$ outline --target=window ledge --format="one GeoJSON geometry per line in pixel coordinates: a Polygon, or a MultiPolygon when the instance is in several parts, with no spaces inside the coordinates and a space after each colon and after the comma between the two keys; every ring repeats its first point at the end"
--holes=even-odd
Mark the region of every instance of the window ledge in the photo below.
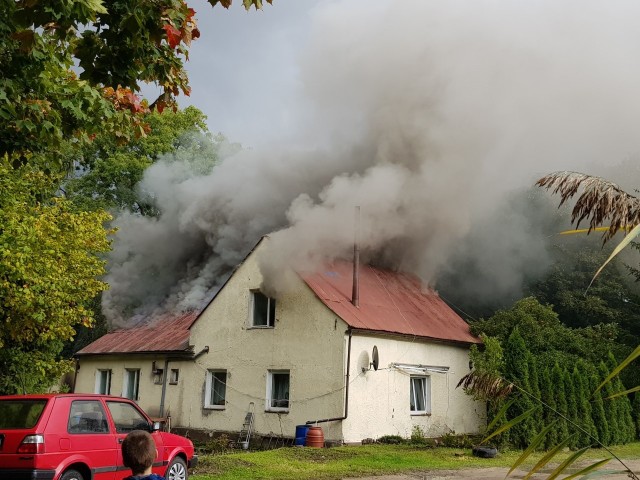
{"type": "Polygon", "coordinates": [[[283,414],[281,413],[287,414],[289,413],[289,409],[281,408],[268,408],[270,409],[265,409],[265,413],[274,413],[283,414]]]}
{"type": "Polygon", "coordinates": [[[226,408],[226,406],[220,405],[205,405],[203,408],[207,410],[225,410],[226,408]]]}
{"type": "Polygon", "coordinates": [[[263,329],[261,330],[269,329],[273,329],[276,327],[272,326],[253,325],[249,325],[247,329],[263,329]]]}
{"type": "Polygon", "coordinates": [[[431,412],[411,412],[410,416],[430,416],[432,415],[431,412]]]}

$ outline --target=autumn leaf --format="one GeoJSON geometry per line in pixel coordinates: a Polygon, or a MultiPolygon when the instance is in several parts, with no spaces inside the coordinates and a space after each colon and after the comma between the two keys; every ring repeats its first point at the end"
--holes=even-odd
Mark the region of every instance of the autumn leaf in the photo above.
{"type": "Polygon", "coordinates": [[[180,30],[176,29],[172,24],[166,24],[161,27],[165,30],[170,48],[175,49],[179,44],[181,40],[181,34],[180,30]]]}

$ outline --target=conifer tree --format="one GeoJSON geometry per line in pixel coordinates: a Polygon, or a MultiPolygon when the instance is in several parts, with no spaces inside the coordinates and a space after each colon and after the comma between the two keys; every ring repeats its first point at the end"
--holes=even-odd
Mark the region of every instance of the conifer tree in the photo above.
{"type": "MultiPolygon", "coordinates": [[[[540,382],[541,398],[546,406],[543,415],[544,425],[548,425],[556,420],[556,415],[554,411],[556,408],[556,402],[551,381],[551,377],[549,368],[545,366],[540,370],[540,382]]],[[[544,441],[544,447],[548,450],[558,443],[557,432],[552,428],[547,434],[544,441]]]]}
{"type": "Polygon", "coordinates": [[[576,396],[577,414],[578,418],[577,422],[583,430],[579,432],[579,438],[577,446],[580,448],[593,445],[598,437],[598,433],[592,415],[592,405],[590,401],[590,395],[588,377],[585,373],[584,365],[575,365],[572,374],[574,390],[576,396]]]}
{"type": "Polygon", "coordinates": [[[569,371],[563,368],[563,376],[565,391],[565,395],[567,406],[567,417],[569,421],[567,424],[568,429],[572,436],[569,445],[572,449],[576,449],[580,440],[580,432],[573,426],[579,424],[577,405],[577,398],[575,384],[574,386],[573,378],[569,371]]]}
{"type": "Polygon", "coordinates": [[[599,386],[600,382],[598,375],[592,374],[589,379],[589,386],[591,391],[594,392],[592,396],[592,417],[598,433],[598,439],[601,444],[606,445],[610,445],[611,439],[609,426],[603,403],[602,395],[600,390],[596,391],[596,388],[599,386]]]}
{"type": "MultiPolygon", "coordinates": [[[[541,398],[540,382],[537,363],[533,354],[529,352],[528,359],[530,393],[536,399],[540,400],[541,398]]],[[[533,401],[534,406],[538,407],[532,417],[534,424],[538,426],[542,425],[544,412],[541,404],[537,401],[533,401]]]]}
{"type": "MultiPolygon", "coordinates": [[[[603,405],[609,428],[609,440],[608,445],[616,445],[621,443],[623,426],[621,425],[622,421],[619,410],[619,404],[613,399],[609,399],[614,393],[614,386],[612,382],[608,382],[601,389],[603,401],[603,405]]],[[[598,371],[601,381],[609,375],[610,371],[604,362],[600,362],[598,366],[598,371]]]]}
{"type": "Polygon", "coordinates": [[[558,441],[562,441],[568,437],[569,433],[568,426],[565,418],[568,416],[568,408],[565,390],[564,379],[564,374],[558,363],[555,364],[551,371],[551,384],[555,394],[556,404],[556,409],[559,414],[557,416],[555,429],[558,441]]]}
{"type": "MultiPolygon", "coordinates": [[[[516,327],[509,337],[504,348],[505,370],[505,378],[527,392],[531,392],[529,381],[529,372],[528,361],[530,354],[521,335],[516,327]]],[[[516,425],[510,429],[509,436],[510,443],[517,448],[525,448],[535,436],[536,432],[536,427],[532,418],[530,417],[516,425]]],[[[529,396],[520,392],[514,392],[517,397],[514,403],[509,409],[507,413],[509,419],[513,419],[535,406],[529,396]]]]}
{"type": "Polygon", "coordinates": [[[640,436],[640,392],[635,392],[632,407],[632,415],[634,420],[634,424],[636,433],[634,439],[638,439],[640,436]]]}
{"type": "MultiPolygon", "coordinates": [[[[635,437],[635,426],[633,421],[631,404],[627,395],[621,395],[612,400],[616,405],[616,410],[620,433],[618,443],[622,443],[624,444],[633,441],[635,437]]],[[[616,393],[623,392],[625,388],[619,376],[617,376],[611,380],[612,390],[616,393]]],[[[606,363],[609,371],[611,371],[616,367],[618,363],[613,354],[609,352],[606,363]]]]}

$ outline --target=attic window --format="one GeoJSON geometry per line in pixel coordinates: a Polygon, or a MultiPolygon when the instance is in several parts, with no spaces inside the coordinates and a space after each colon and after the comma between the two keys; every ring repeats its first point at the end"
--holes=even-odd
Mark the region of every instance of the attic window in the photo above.
{"type": "Polygon", "coordinates": [[[276,299],[266,296],[259,291],[252,291],[252,327],[261,327],[265,328],[274,327],[275,321],[275,317],[276,299]]]}

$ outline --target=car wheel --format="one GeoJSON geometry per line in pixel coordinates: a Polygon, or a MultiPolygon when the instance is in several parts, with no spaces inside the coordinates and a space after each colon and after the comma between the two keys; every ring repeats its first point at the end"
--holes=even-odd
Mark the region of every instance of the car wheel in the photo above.
{"type": "Polygon", "coordinates": [[[165,476],[166,480],[188,480],[188,474],[186,464],[184,460],[180,457],[176,457],[170,464],[166,471],[165,476]]]}
{"type": "Polygon", "coordinates": [[[66,470],[60,478],[60,480],[84,480],[84,478],[82,474],[75,470],[66,470]]]}

